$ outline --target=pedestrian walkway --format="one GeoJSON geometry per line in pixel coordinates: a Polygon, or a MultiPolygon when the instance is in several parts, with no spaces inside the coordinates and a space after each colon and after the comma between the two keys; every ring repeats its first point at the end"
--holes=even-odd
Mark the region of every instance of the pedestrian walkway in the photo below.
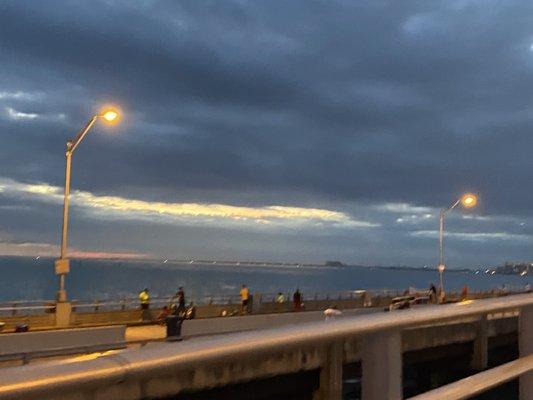
{"type": "MultiPolygon", "coordinates": [[[[185,338],[245,331],[275,328],[295,324],[310,322],[319,321],[324,319],[323,311],[311,311],[303,312],[253,315],[186,320],[184,321],[182,329],[182,336],[185,338]]],[[[126,342],[131,343],[136,343],[152,341],[159,341],[164,339],[166,335],[166,327],[161,325],[145,325],[141,326],[134,326],[126,328],[126,342]]],[[[364,309],[354,309],[341,311],[343,316],[351,316],[360,315],[378,312],[382,312],[382,309],[370,308],[364,309]]]]}

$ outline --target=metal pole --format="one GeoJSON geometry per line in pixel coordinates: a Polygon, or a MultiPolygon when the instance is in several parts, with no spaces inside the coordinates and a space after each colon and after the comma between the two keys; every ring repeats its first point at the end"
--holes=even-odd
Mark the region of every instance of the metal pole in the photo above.
{"type": "Polygon", "coordinates": [[[439,265],[444,265],[444,250],[443,246],[444,232],[444,216],[445,210],[441,208],[440,212],[440,216],[439,223],[440,221],[439,228],[439,265]]]}
{"type": "Polygon", "coordinates": [[[439,227],[439,263],[438,268],[440,280],[440,294],[442,300],[444,296],[443,274],[445,269],[444,250],[444,221],[445,213],[452,210],[456,207],[461,203],[462,198],[459,198],[456,202],[447,209],[443,208],[440,210],[439,227]]]}
{"type": "Polygon", "coordinates": [[[439,272],[440,284],[439,303],[444,297],[444,291],[443,274],[445,269],[444,258],[444,218],[446,210],[442,208],[440,212],[439,225],[439,264],[438,268],[439,272]]]}
{"type": "Polygon", "coordinates": [[[71,168],[71,164],[72,154],[70,149],[71,145],[70,140],[67,144],[66,159],[65,181],[64,196],[64,202],[63,219],[62,232],[61,249],[60,258],[63,259],[67,258],[67,251],[68,229],[68,218],[69,204],[70,186],[71,168]]]}
{"type": "MultiPolygon", "coordinates": [[[[67,260],[68,233],[68,219],[69,203],[70,189],[71,167],[72,153],[71,149],[72,145],[71,141],[67,142],[66,161],[65,177],[64,200],[63,220],[61,244],[60,257],[61,260],[67,260]]],[[[66,273],[64,272],[59,275],[59,289],[57,297],[58,301],[64,302],[67,300],[67,296],[65,288],[65,281],[66,273]]]]}
{"type": "Polygon", "coordinates": [[[67,255],[68,243],[68,219],[69,203],[70,189],[71,169],[72,155],[77,146],[78,146],[96,121],[99,115],[95,115],[77,135],[75,139],[67,141],[66,152],[65,186],[64,191],[64,202],[63,219],[61,243],[60,254],[60,258],[56,263],[56,272],[59,276],[59,290],[57,296],[57,300],[60,302],[66,302],[67,298],[65,287],[65,278],[70,269],[67,255]]]}

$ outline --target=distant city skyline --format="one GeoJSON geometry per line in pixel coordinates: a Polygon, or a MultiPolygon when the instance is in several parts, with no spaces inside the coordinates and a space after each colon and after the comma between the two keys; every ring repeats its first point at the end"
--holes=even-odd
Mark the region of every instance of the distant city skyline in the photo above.
{"type": "Polygon", "coordinates": [[[451,267],[499,265],[508,260],[533,260],[533,157],[533,98],[533,3],[525,1],[485,2],[470,0],[357,2],[329,1],[260,2],[254,1],[195,2],[102,0],[75,2],[22,0],[0,4],[0,242],[0,255],[58,256],[60,239],[65,144],[103,104],[118,104],[122,110],[122,122],[115,127],[95,126],[73,158],[70,246],[72,256],[179,259],[232,259],[319,263],[330,259],[363,265],[436,265],[438,261],[438,213],[468,191],[480,195],[476,210],[454,210],[446,218],[446,264],[451,267]]]}

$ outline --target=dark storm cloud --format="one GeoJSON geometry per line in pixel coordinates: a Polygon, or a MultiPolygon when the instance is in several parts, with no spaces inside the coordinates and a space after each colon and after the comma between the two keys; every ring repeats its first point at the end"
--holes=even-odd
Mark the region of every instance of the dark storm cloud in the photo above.
{"type": "MultiPolygon", "coordinates": [[[[3,2],[0,6],[0,136],[0,176],[22,182],[46,182],[56,186],[62,185],[64,140],[75,132],[101,102],[121,103],[126,114],[123,123],[112,135],[99,125],[75,155],[73,186],[96,193],[167,202],[216,202],[239,205],[292,205],[346,210],[387,227],[372,232],[375,242],[401,249],[401,243],[391,246],[387,234],[403,227],[395,218],[372,210],[371,203],[399,202],[440,208],[467,189],[482,194],[482,214],[504,214],[517,221],[530,215],[533,193],[530,184],[533,119],[530,96],[533,85],[533,4],[526,1],[303,1],[299,2],[123,1],[93,1],[3,2]]],[[[403,236],[423,242],[430,239],[409,237],[409,232],[431,228],[407,226],[403,236]]],[[[505,227],[492,221],[489,230],[499,231],[505,227]]],[[[504,229],[519,233],[514,223],[504,229]]]]}

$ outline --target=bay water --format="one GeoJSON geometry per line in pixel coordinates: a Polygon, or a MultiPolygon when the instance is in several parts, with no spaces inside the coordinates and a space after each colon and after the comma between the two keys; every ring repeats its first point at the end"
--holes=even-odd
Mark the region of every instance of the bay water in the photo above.
{"type": "MultiPolygon", "coordinates": [[[[252,292],[271,293],[291,293],[298,287],[305,296],[363,289],[394,289],[403,290],[409,287],[426,288],[432,283],[438,286],[438,273],[434,270],[347,266],[265,265],[231,265],[199,263],[176,263],[159,261],[95,260],[71,260],[71,271],[65,280],[69,299],[86,300],[104,300],[137,297],[139,290],[148,287],[153,297],[173,295],[179,286],[183,286],[189,299],[197,301],[208,296],[238,295],[241,284],[246,284],[252,292]]],[[[54,299],[59,280],[54,273],[54,260],[49,258],[0,257],[1,284],[0,301],[23,300],[49,300],[54,299]]],[[[449,269],[444,273],[446,290],[460,290],[466,283],[472,291],[508,287],[523,287],[533,281],[530,276],[505,275],[480,273],[472,271],[455,271],[449,269]]]]}

